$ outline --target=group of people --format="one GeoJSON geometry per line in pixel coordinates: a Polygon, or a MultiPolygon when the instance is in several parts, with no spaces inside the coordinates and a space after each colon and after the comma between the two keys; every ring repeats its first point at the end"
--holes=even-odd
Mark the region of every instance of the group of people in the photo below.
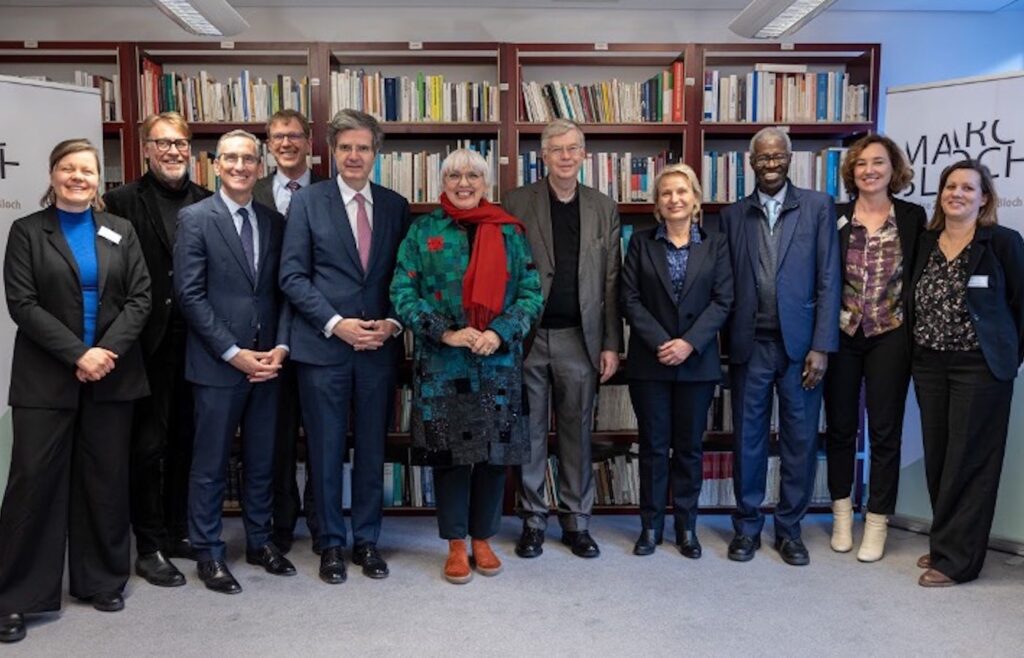
{"type": "Polygon", "coordinates": [[[596,494],[590,459],[595,391],[620,368],[623,317],[631,328],[626,375],[638,421],[641,531],[633,553],[649,556],[663,541],[667,500],[671,499],[676,546],[688,559],[702,556],[696,525],[702,473],[702,439],[724,352],[732,395],[736,508],[728,559],[750,561],[760,547],[769,451],[781,455],[781,492],[774,512],[775,548],[789,565],[810,563],[799,527],[810,502],[819,445],[818,416],[824,394],[834,551],[853,549],[852,485],[861,388],[865,390],[871,453],[870,495],[858,560],[879,560],[896,500],[903,408],[912,373],[920,407],[933,525],[921,586],[945,586],[976,579],[984,559],[1007,432],[1012,384],[1024,355],[1024,240],[996,223],[997,198],[988,170],[973,160],[960,161],[943,171],[934,215],[894,197],[912,178],[905,156],[890,138],[871,134],[851,146],[841,171],[853,201],[837,208],[826,194],[796,187],[787,176],[793,148],[784,130],[765,127],[750,142],[756,191],[714,217],[702,218],[700,179],[686,164],[668,165],[653,181],[655,227],[635,232],[622,259],[617,205],[577,180],[587,149],[581,127],[559,118],[540,137],[547,177],[489,202],[490,169],[478,152],[456,149],[443,160],[439,208],[411,222],[407,199],[369,180],[384,134],[375,118],[345,109],[330,121],[327,140],[339,175],[322,181],[309,168],[311,126],[303,115],[287,109],[270,117],[266,135],[277,172],[259,179],[260,139],[237,129],[219,138],[214,164],[221,186],[214,194],[188,181],[191,131],[177,113],[151,115],[140,128],[148,171],[138,180],[101,195],[99,152],[85,139],[64,140],[53,149],[44,208],[12,224],[4,265],[7,303],[17,329],[10,391],[14,436],[10,478],[0,513],[0,642],[25,637],[24,614],[59,610],[66,544],[72,595],[104,611],[120,611],[131,566],[129,528],[135,530],[137,574],[154,585],[173,587],[187,580],[170,558],[193,558],[205,587],[226,594],[242,592],[227,563],[221,518],[229,456],[239,427],[244,465],[242,501],[247,561],[281,577],[297,573],[289,558],[298,513],[304,509],[324,583],[346,581],[345,548],[367,578],[386,578],[390,570],[379,550],[384,452],[405,331],[413,333],[411,432],[416,462],[433,466],[439,535],[449,543],[443,577],[456,584],[501,572],[502,561],[489,542],[499,529],[508,466],[519,471],[517,556],[541,556],[550,512],[544,494],[553,415],[561,541],[582,559],[601,554],[588,526],[596,494]],[[352,449],[351,534],[342,509],[343,461],[352,449]],[[301,498],[295,478],[299,424],[305,435],[308,479],[301,498]],[[780,410],[777,440],[768,431],[775,396],[780,410]]]}

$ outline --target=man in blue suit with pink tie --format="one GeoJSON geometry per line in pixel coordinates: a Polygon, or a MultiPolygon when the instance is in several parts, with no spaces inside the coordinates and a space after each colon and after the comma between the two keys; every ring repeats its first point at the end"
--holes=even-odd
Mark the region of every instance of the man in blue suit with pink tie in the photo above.
{"type": "Polygon", "coordinates": [[[787,179],[793,149],[785,131],[772,127],[760,130],[751,141],[751,163],[757,180],[754,193],[722,210],[721,226],[728,238],[734,273],[735,302],[728,326],[734,433],[735,535],[729,546],[728,557],[736,561],[750,561],[759,547],[764,518],[760,508],[764,501],[773,395],[779,396],[780,497],[774,513],[775,547],[784,561],[792,565],[808,565],[810,557],[801,539],[800,524],[811,499],[817,462],[818,422],[828,352],[838,350],[838,318],[841,288],[838,240],[833,200],[823,193],[796,187],[787,179]]]}
{"type": "Polygon", "coordinates": [[[368,180],[384,135],[373,116],[354,110],[341,110],[328,125],[328,140],[339,173],[336,177],[299,190],[293,195],[286,225],[279,284],[295,309],[291,335],[291,357],[296,366],[321,545],[320,578],[331,585],[346,581],[346,570],[342,551],[348,540],[342,505],[344,459],[349,447],[348,432],[352,430],[352,560],[370,578],[385,578],[390,571],[377,548],[382,514],[384,448],[402,345],[396,337],[402,330],[388,296],[398,248],[410,223],[407,199],[368,180]]]}

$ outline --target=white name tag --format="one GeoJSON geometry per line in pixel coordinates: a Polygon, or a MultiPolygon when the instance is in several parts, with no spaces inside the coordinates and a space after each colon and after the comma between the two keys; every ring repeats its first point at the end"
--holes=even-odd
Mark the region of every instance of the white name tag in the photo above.
{"type": "Polygon", "coordinates": [[[837,229],[840,230],[846,225],[850,222],[849,221],[845,215],[843,215],[838,219],[837,224],[837,229]]]}
{"type": "Polygon", "coordinates": [[[120,243],[122,237],[121,235],[105,226],[101,226],[98,231],[98,236],[107,240],[116,245],[120,243]]]}
{"type": "Polygon", "coordinates": [[[989,288],[989,275],[972,275],[969,279],[968,284],[968,288],[989,288]]]}

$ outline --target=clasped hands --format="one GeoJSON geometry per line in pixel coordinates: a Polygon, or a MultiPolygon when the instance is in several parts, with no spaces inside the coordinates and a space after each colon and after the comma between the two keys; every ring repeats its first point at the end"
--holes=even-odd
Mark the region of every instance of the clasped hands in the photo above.
{"type": "Polygon", "coordinates": [[[446,330],[440,339],[444,344],[453,347],[463,347],[469,349],[474,354],[481,356],[492,355],[500,346],[502,341],[499,335],[491,329],[481,331],[473,327],[468,326],[457,330],[446,330]]]}
{"type": "Polygon", "coordinates": [[[375,350],[383,346],[384,342],[391,337],[398,331],[398,327],[392,322],[388,320],[366,320],[355,318],[348,318],[337,321],[332,330],[333,335],[348,343],[357,351],[375,350]]]}
{"type": "Polygon", "coordinates": [[[676,366],[681,364],[692,354],[694,350],[693,346],[682,338],[676,338],[665,342],[658,347],[657,357],[660,363],[667,366],[676,366]]]}
{"type": "Polygon", "coordinates": [[[262,352],[246,349],[241,349],[230,361],[231,365],[246,374],[247,380],[251,383],[261,383],[277,377],[288,352],[282,348],[276,347],[268,351],[262,352]]]}
{"type": "Polygon", "coordinates": [[[100,347],[91,347],[76,362],[76,378],[82,383],[99,381],[114,369],[118,355],[110,350],[100,347]]]}

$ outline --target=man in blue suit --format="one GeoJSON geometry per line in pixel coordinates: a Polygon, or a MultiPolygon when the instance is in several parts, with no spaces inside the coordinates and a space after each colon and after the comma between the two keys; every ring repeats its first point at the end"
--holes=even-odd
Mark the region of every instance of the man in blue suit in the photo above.
{"type": "Polygon", "coordinates": [[[801,539],[800,524],[810,502],[816,469],[819,413],[828,352],[838,349],[838,317],[841,287],[838,241],[833,200],[823,193],[798,188],[787,179],[792,149],[787,133],[771,126],[758,132],[751,141],[751,161],[757,181],[754,193],[722,210],[722,228],[728,238],[734,273],[735,301],[728,327],[734,432],[734,485],[737,504],[733,519],[735,535],[729,546],[728,558],[738,561],[750,561],[760,546],[769,448],[769,427],[774,392],[779,402],[779,452],[781,459],[780,499],[775,509],[775,548],[789,565],[807,565],[810,557],[801,539]]]}
{"type": "Polygon", "coordinates": [[[295,575],[295,569],[271,541],[273,461],[278,394],[277,373],[287,355],[291,312],[276,283],[284,219],[275,211],[252,200],[260,158],[259,140],[247,131],[234,130],[219,138],[214,168],[221,181],[220,192],[179,212],[178,238],[174,250],[174,285],[188,329],[186,348],[186,377],[194,386],[196,432],[189,490],[189,535],[198,563],[198,574],[209,589],[230,595],[242,591],[226,565],[221,518],[229,456],[237,428],[241,425],[244,469],[243,518],[246,534],[246,560],[275,575],[295,575]]]}
{"type": "Polygon", "coordinates": [[[373,116],[354,110],[341,110],[328,125],[328,142],[334,155],[338,177],[303,188],[293,195],[286,224],[279,284],[296,311],[291,330],[291,357],[296,366],[318,523],[321,553],[320,578],[331,585],[345,582],[346,572],[342,551],[348,538],[342,507],[344,458],[348,449],[348,433],[351,425],[354,452],[351,489],[353,544],[352,560],[370,578],[384,578],[390,573],[376,546],[381,528],[384,450],[389,416],[392,411],[397,362],[402,355],[402,343],[394,339],[402,330],[389,299],[389,286],[394,272],[397,250],[410,222],[408,201],[393,191],[368,182],[384,134],[373,116]]]}

